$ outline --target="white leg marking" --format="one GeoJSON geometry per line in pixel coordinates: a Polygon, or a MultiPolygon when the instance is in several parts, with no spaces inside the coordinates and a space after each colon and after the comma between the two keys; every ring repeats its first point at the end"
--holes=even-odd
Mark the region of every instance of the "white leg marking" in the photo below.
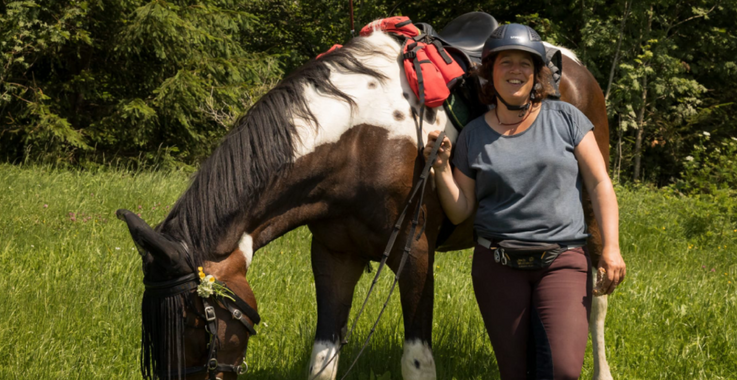
{"type": "MultiPolygon", "coordinates": [[[[601,296],[594,296],[592,302],[590,319],[589,323],[589,327],[592,343],[592,348],[594,359],[594,369],[593,380],[613,380],[607,360],[605,342],[604,331],[608,302],[607,295],[601,296]]],[[[593,267],[593,278],[594,284],[596,284],[597,270],[593,267]]]]}
{"type": "Polygon", "coordinates": [[[432,352],[427,343],[417,340],[405,341],[402,359],[402,375],[404,380],[432,380],[436,379],[436,368],[432,352]]]}
{"type": "Polygon", "coordinates": [[[322,341],[316,341],[313,346],[312,354],[310,363],[308,380],[334,380],[337,375],[338,363],[339,355],[334,358],[332,362],[328,363],[336,352],[338,348],[336,344],[332,342],[322,341]]]}
{"type": "Polygon", "coordinates": [[[253,240],[251,236],[245,233],[240,240],[238,246],[242,253],[244,254],[246,262],[246,269],[249,268],[252,261],[253,255],[253,240]]]}

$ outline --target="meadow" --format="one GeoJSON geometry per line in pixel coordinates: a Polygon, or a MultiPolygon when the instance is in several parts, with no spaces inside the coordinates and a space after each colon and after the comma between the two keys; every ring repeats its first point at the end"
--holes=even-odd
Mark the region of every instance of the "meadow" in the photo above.
{"type": "MultiPolygon", "coordinates": [[[[187,185],[188,176],[183,173],[104,171],[95,173],[0,165],[0,379],[139,379],[140,303],[143,291],[141,263],[125,225],[113,216],[117,208],[136,210],[152,225],[163,219],[168,209],[187,185]]],[[[737,379],[737,201],[727,195],[684,197],[672,191],[617,186],[621,218],[621,249],[628,266],[628,278],[610,298],[606,335],[609,362],[615,379],[737,379]]],[[[251,370],[242,379],[305,379],[315,330],[316,310],[309,252],[310,232],[300,227],[256,253],[248,277],[258,300],[263,321],[258,327],[259,335],[250,341],[247,360],[251,370]]],[[[471,251],[438,253],[435,267],[434,351],[439,379],[498,379],[495,360],[475,303],[470,278],[471,251]]],[[[369,346],[349,378],[359,380],[401,380],[400,361],[403,337],[400,305],[395,294],[369,346]]],[[[387,294],[391,277],[385,274],[341,360],[341,374],[357,352],[387,294]]],[[[372,274],[364,275],[356,290],[354,305],[363,300],[372,274]]],[[[588,352],[582,378],[590,378],[594,364],[588,352]]]]}

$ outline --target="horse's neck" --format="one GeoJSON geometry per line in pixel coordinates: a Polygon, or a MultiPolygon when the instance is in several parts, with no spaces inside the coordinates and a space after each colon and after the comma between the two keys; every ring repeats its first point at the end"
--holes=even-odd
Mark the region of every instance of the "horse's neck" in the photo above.
{"type": "MultiPolygon", "coordinates": [[[[381,72],[387,78],[382,81],[371,76],[347,73],[340,70],[333,70],[329,80],[356,102],[354,107],[339,99],[323,95],[311,85],[306,86],[304,93],[307,102],[318,123],[301,120],[294,120],[299,132],[294,165],[286,174],[274,179],[267,190],[263,192],[249,214],[247,233],[252,236],[254,250],[294,228],[320,218],[335,217],[340,211],[334,204],[356,202],[356,187],[358,182],[372,181],[365,172],[375,160],[374,166],[393,162],[394,167],[378,167],[385,177],[392,177],[388,173],[409,170],[410,179],[412,166],[398,168],[399,163],[415,161],[416,153],[419,102],[406,81],[399,60],[380,55],[361,57],[363,63],[381,72]],[[363,166],[364,161],[370,162],[368,167],[363,166]]],[[[424,145],[431,130],[446,129],[453,142],[457,134],[442,109],[426,110],[422,135],[424,145]]],[[[398,57],[400,47],[390,36],[376,33],[369,38],[374,46],[398,57]]],[[[370,186],[384,189],[394,186],[377,178],[370,186]]]]}
{"type": "MultiPolygon", "coordinates": [[[[304,98],[319,125],[303,120],[294,120],[298,135],[295,141],[294,164],[273,176],[267,186],[247,200],[248,208],[232,219],[213,255],[218,256],[230,253],[239,248],[250,262],[253,252],[292,229],[319,219],[342,218],[347,203],[354,206],[362,201],[356,190],[358,186],[369,187],[378,194],[395,186],[407,186],[393,174],[400,173],[411,181],[413,165],[403,165],[416,159],[417,120],[413,115],[419,108],[418,101],[404,78],[399,61],[382,56],[366,55],[361,61],[379,71],[387,78],[383,81],[371,76],[332,70],[329,80],[356,102],[354,108],[343,100],[323,95],[311,85],[305,85],[304,98]],[[376,173],[382,173],[389,180],[383,181],[376,173]],[[379,170],[374,170],[370,164],[375,162],[379,170]]],[[[445,128],[449,124],[444,112],[427,112],[422,135],[425,142],[428,131],[445,128]]],[[[399,47],[389,36],[377,34],[375,45],[391,50],[398,55],[399,47]]]]}

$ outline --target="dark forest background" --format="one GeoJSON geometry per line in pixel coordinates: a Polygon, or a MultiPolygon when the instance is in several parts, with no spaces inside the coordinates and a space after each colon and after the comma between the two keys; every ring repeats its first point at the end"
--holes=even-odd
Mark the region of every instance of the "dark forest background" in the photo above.
{"type": "MultiPolygon", "coordinates": [[[[0,1],[0,161],[49,164],[90,169],[108,166],[175,168],[193,169],[207,156],[237,118],[284,75],[331,46],[350,39],[349,0],[258,0],[144,1],[140,0],[34,1],[0,1]]],[[[684,192],[737,187],[737,91],[737,33],[733,27],[737,16],[737,0],[698,0],[446,1],[354,1],[356,30],[374,19],[399,14],[442,28],[450,20],[469,11],[485,11],[501,22],[523,22],[535,28],[546,41],[573,49],[598,80],[607,98],[611,133],[612,175],[621,182],[641,181],[658,186],[672,186],[684,192]]]]}

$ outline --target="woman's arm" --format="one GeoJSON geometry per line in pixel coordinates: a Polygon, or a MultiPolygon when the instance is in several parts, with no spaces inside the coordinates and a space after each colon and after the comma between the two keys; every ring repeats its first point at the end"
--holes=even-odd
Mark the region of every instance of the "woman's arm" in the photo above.
{"type": "Polygon", "coordinates": [[[604,162],[592,131],[589,131],[575,149],[574,153],[578,161],[584,183],[591,199],[595,216],[600,228],[603,244],[603,251],[598,266],[606,271],[605,277],[601,288],[604,294],[611,294],[619,283],[624,280],[626,272],[626,266],[621,256],[619,244],[619,227],[618,206],[616,196],[604,162]]]}
{"type": "MultiPolygon", "coordinates": [[[[475,193],[475,180],[470,178],[457,169],[452,170],[449,161],[451,149],[451,141],[445,136],[443,142],[439,149],[437,158],[433,164],[433,168],[435,172],[435,180],[436,186],[443,209],[448,217],[454,224],[458,224],[462,222],[472,215],[476,204],[475,193]]],[[[432,148],[439,134],[439,131],[432,131],[428,137],[428,142],[423,153],[426,160],[428,159],[432,148]]]]}

